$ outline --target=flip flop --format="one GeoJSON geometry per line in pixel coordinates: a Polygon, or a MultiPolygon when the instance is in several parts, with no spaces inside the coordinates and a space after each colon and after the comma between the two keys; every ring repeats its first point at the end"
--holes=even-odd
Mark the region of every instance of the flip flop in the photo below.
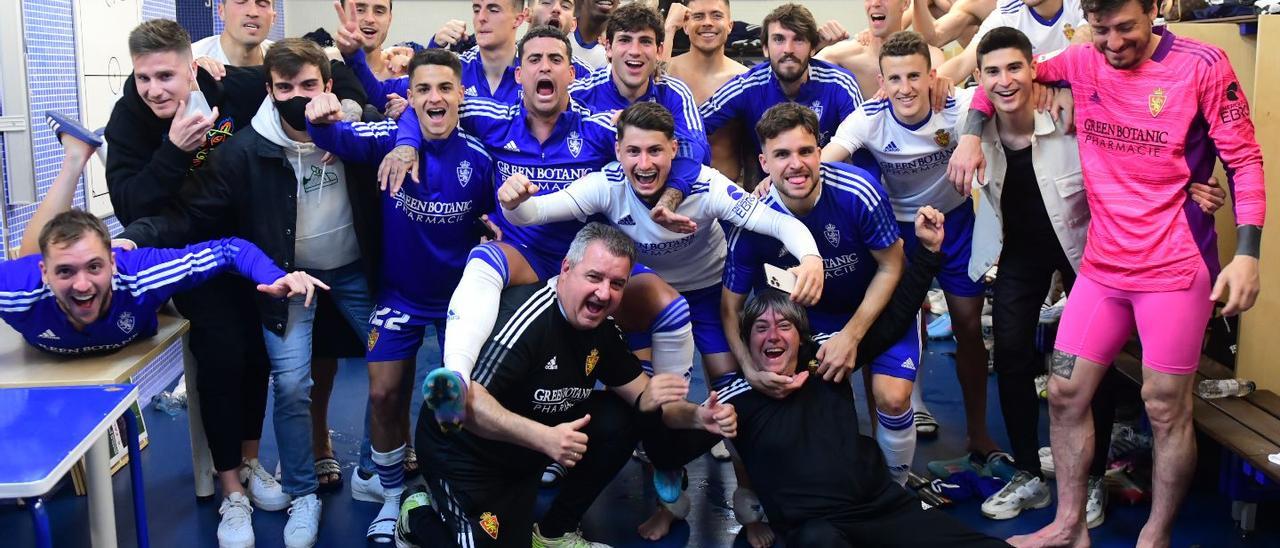
{"type": "Polygon", "coordinates": [[[94,132],[86,128],[78,121],[64,114],[54,111],[45,111],[46,122],[59,139],[63,133],[94,147],[102,147],[103,141],[94,132]]]}
{"type": "Polygon", "coordinates": [[[315,460],[314,465],[319,485],[317,492],[321,493],[325,493],[337,491],[343,485],[343,479],[339,462],[334,457],[323,457],[315,460]],[[329,479],[329,481],[323,481],[323,479],[329,479]]]}

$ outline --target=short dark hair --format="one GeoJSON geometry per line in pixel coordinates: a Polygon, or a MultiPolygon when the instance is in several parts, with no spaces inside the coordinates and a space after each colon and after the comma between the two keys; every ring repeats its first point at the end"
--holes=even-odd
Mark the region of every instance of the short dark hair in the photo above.
{"type": "Polygon", "coordinates": [[[411,79],[414,72],[418,67],[429,65],[435,65],[447,67],[460,79],[462,78],[462,68],[459,57],[447,49],[426,49],[416,52],[410,60],[408,65],[407,72],[411,79]]]}
{"type": "Polygon", "coordinates": [[[154,53],[172,52],[191,55],[191,39],[186,30],[176,22],[168,19],[155,19],[143,23],[134,28],[128,35],[128,46],[131,58],[154,53]]]}
{"type": "MultiPolygon", "coordinates": [[[[393,10],[393,0],[388,0],[388,8],[389,10],[393,10]]],[[[347,2],[348,1],[353,1],[353,0],[340,0],[341,4],[344,8],[347,2]]],[[[358,1],[359,0],[355,0],[354,1],[358,1]]]]}
{"type": "Polygon", "coordinates": [[[613,11],[607,20],[606,33],[606,40],[612,41],[616,32],[638,32],[651,29],[655,35],[657,44],[662,45],[665,33],[663,18],[656,10],[639,2],[635,2],[620,7],[613,11]]]}
{"type": "Polygon", "coordinates": [[[1029,63],[1033,58],[1033,49],[1028,37],[1018,29],[1011,27],[997,27],[985,34],[976,47],[977,65],[980,69],[983,65],[983,59],[986,54],[1003,49],[1015,49],[1022,53],[1029,63]]]}
{"type": "Polygon", "coordinates": [[[881,47],[878,61],[882,61],[886,57],[905,57],[918,54],[924,58],[927,67],[932,68],[929,46],[918,33],[911,31],[899,31],[892,34],[881,47]]]}
{"type": "MultiPolygon", "coordinates": [[[[728,8],[730,5],[730,0],[707,0],[710,1],[718,1],[723,2],[728,8]]],[[[685,4],[687,7],[687,5],[696,0],[683,0],[681,3],[685,4]]]]}
{"type": "Polygon", "coordinates": [[[797,127],[803,127],[816,138],[821,135],[817,115],[808,107],[790,101],[780,103],[766,110],[756,125],[755,129],[761,145],[768,140],[775,138],[782,133],[797,127]]]}
{"type": "Polygon", "coordinates": [[[38,236],[38,244],[42,254],[46,256],[49,246],[54,245],[69,245],[78,241],[87,234],[99,238],[108,249],[110,249],[111,236],[104,222],[94,215],[83,210],[74,208],[58,214],[43,227],[38,236]]]}
{"type": "Polygon", "coordinates": [[[634,127],[641,130],[660,131],[669,139],[674,138],[675,125],[673,116],[667,108],[659,103],[646,101],[642,101],[633,104],[624,109],[619,116],[617,123],[617,139],[621,141],[625,131],[628,127],[634,127]]]}
{"type": "Polygon", "coordinates": [[[819,36],[817,23],[809,9],[799,4],[789,3],[777,7],[766,16],[760,28],[762,42],[767,48],[769,28],[771,24],[776,22],[783,28],[790,30],[808,41],[812,46],[816,47],[819,41],[819,36]]]}
{"type": "Polygon", "coordinates": [[[320,70],[322,81],[327,82],[331,79],[331,68],[328,57],[320,46],[309,40],[301,38],[285,38],[271,45],[264,56],[264,67],[267,73],[269,83],[273,78],[273,73],[286,78],[293,78],[307,65],[314,65],[320,70]]]}
{"type": "Polygon", "coordinates": [[[1126,5],[1131,1],[1135,1],[1139,3],[1144,13],[1150,12],[1155,6],[1155,0],[1082,0],[1081,4],[1082,10],[1086,15],[1094,14],[1099,15],[1108,14],[1117,10],[1126,5]]]}
{"type": "Polygon", "coordinates": [[[517,58],[523,59],[524,46],[529,41],[536,38],[554,38],[560,40],[564,45],[566,54],[571,60],[572,56],[572,48],[566,34],[561,30],[555,27],[547,25],[541,25],[530,29],[519,41],[517,45],[517,58]]]}

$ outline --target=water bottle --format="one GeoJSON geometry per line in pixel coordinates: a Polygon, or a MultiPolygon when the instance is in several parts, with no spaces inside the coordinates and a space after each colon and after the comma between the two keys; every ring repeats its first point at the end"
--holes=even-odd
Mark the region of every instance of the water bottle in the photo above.
{"type": "Polygon", "coordinates": [[[1252,381],[1240,379],[1209,379],[1200,382],[1197,387],[1197,393],[1201,398],[1210,399],[1229,397],[1243,397],[1253,392],[1256,388],[1256,384],[1252,381]]]}

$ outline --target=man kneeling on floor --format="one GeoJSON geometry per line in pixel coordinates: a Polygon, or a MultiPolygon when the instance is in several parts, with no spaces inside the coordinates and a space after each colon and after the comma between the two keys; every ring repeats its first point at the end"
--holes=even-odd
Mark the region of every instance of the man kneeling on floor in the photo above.
{"type": "Polygon", "coordinates": [[[636,256],[633,242],[617,228],[591,222],[576,234],[558,275],[547,282],[504,289],[498,323],[474,370],[464,430],[445,434],[425,407],[416,438],[435,508],[420,507],[401,519],[397,541],[435,547],[440,541],[416,537],[441,518],[457,546],[509,546],[532,547],[603,546],[585,541],[578,530],[579,519],[626,462],[642,434],[649,444],[661,444],[668,434],[665,428],[703,430],[717,438],[736,435],[736,411],[712,399],[703,407],[684,401],[689,385],[679,374],[645,375],[610,316],[617,309],[636,256]],[[545,516],[535,524],[533,514],[542,472],[549,458],[571,469],[545,516]],[[598,382],[608,387],[607,392],[592,390],[598,382]]]}

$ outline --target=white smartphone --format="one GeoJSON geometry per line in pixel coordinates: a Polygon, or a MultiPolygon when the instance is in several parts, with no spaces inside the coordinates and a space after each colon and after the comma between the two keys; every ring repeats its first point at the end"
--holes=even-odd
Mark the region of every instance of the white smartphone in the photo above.
{"type": "Polygon", "coordinates": [[[764,264],[765,269],[766,281],[769,286],[789,294],[793,293],[796,285],[797,279],[793,273],[768,263],[764,264]]]}
{"type": "Polygon", "coordinates": [[[197,90],[191,92],[187,100],[184,115],[189,116],[196,114],[206,117],[212,115],[212,110],[207,101],[204,95],[201,91],[197,90]]]}

